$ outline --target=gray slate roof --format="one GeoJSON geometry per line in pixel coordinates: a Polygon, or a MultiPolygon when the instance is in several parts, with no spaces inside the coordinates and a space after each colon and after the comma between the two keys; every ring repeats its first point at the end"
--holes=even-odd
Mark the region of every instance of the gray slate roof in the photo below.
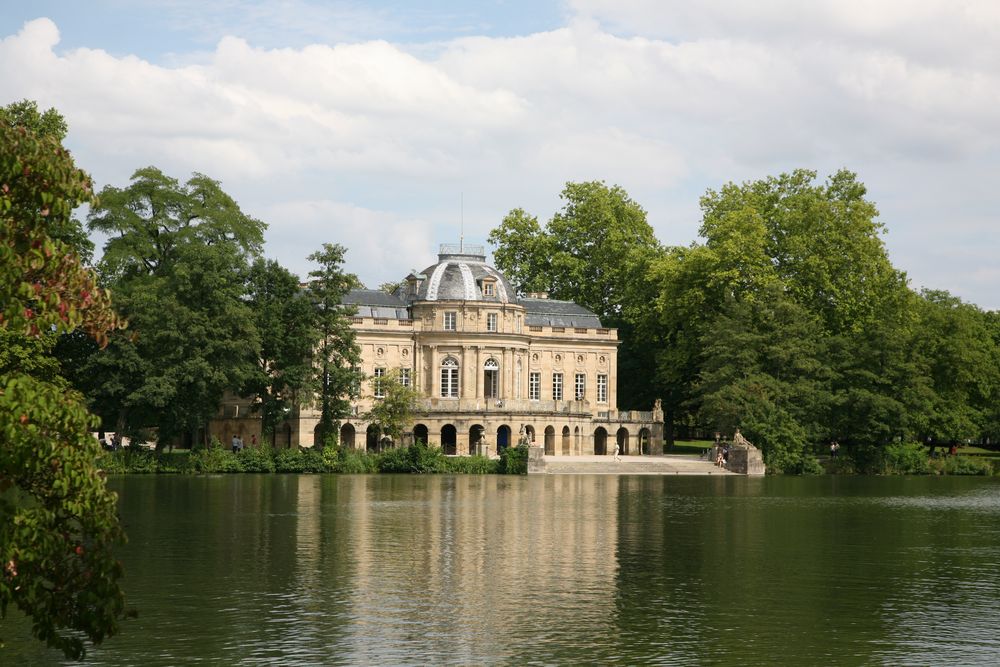
{"type": "Polygon", "coordinates": [[[346,304],[356,306],[356,317],[369,317],[389,319],[410,319],[406,304],[397,297],[380,290],[360,289],[351,289],[342,301],[346,304]]]}
{"type": "Polygon", "coordinates": [[[420,275],[421,279],[416,294],[406,294],[406,286],[391,295],[380,290],[353,289],[345,296],[344,303],[355,306],[359,317],[370,317],[388,319],[410,319],[408,306],[415,301],[460,300],[471,301],[517,303],[524,306],[528,326],[547,326],[581,328],[602,328],[601,322],[596,314],[574,302],[550,299],[519,298],[509,281],[500,272],[486,264],[481,254],[442,252],[438,263],[429,267],[420,275]],[[484,296],[480,288],[483,277],[493,277],[497,282],[494,296],[484,296]]]}
{"type": "Polygon", "coordinates": [[[598,316],[584,307],[570,301],[543,299],[521,298],[518,302],[525,307],[527,324],[538,326],[554,326],[588,328],[602,328],[598,316]]]}

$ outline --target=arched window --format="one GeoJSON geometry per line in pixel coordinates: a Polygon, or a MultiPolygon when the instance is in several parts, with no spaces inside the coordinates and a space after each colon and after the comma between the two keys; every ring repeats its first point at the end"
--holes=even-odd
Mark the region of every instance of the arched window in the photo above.
{"type": "Polygon", "coordinates": [[[454,357],[448,356],[441,362],[441,396],[447,398],[457,398],[459,395],[459,363],[454,357]]]}
{"type": "Polygon", "coordinates": [[[499,398],[499,370],[500,366],[498,361],[493,358],[489,358],[483,363],[484,381],[484,398],[499,398]]]}

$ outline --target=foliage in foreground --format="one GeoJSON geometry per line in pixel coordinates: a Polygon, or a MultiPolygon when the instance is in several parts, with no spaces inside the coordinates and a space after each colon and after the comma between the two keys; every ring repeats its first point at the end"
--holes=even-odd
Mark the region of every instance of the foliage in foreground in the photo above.
{"type": "Polygon", "coordinates": [[[322,450],[305,448],[275,449],[265,446],[233,453],[214,440],[212,446],[192,451],[156,452],[149,450],[127,448],[119,451],[102,453],[97,463],[109,474],[149,474],[304,473],[366,474],[371,473],[439,474],[525,474],[527,455],[510,449],[509,454],[498,461],[479,456],[461,457],[446,457],[438,446],[417,444],[412,446],[389,449],[379,453],[370,453],[359,450],[335,447],[328,447],[322,450]]]}
{"type": "Polygon", "coordinates": [[[0,619],[5,617],[11,602],[32,620],[32,634],[72,659],[83,657],[86,641],[96,644],[116,633],[125,611],[124,597],[118,583],[122,570],[111,549],[125,539],[117,517],[116,496],[108,490],[94,462],[99,446],[89,433],[94,423],[79,394],[69,390],[63,377],[38,373],[48,346],[33,344],[56,334],[77,330],[104,344],[109,332],[123,325],[111,310],[110,296],[98,289],[94,275],[83,266],[71,240],[79,226],[71,216],[75,205],[94,202],[88,175],[78,169],[61,143],[66,125],[54,109],[39,115],[35,103],[23,102],[0,109],[0,328],[5,342],[0,369],[0,619]],[[17,347],[24,354],[7,355],[10,346],[17,347]]]}

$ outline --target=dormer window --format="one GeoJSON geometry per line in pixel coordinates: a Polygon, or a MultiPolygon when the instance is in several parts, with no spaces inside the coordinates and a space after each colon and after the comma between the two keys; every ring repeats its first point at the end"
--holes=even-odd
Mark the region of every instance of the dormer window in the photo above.
{"type": "Polygon", "coordinates": [[[491,297],[495,296],[495,281],[491,279],[484,279],[482,283],[482,292],[484,297],[491,297]]]}

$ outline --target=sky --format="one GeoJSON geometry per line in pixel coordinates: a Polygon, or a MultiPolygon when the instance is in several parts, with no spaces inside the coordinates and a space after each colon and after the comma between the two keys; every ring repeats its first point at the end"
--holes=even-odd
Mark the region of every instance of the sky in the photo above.
{"type": "Polygon", "coordinates": [[[70,126],[66,144],[98,185],[126,186],[133,171],[150,164],[183,181],[196,171],[218,180],[245,212],[268,223],[265,253],[303,277],[311,268],[305,257],[328,241],[348,247],[346,268],[372,287],[434,264],[439,243],[481,243],[511,209],[521,207],[545,222],[562,206],[558,195],[567,181],[601,180],[622,187],[647,210],[650,223],[665,246],[699,242],[699,197],[710,189],[807,167],[823,178],[844,167],[856,172],[879,208],[890,258],[916,288],[942,289],[987,309],[1000,309],[1000,3],[993,0],[512,0],[454,1],[184,0],[3,0],[0,15],[0,105],[27,98],[61,111],[70,126]]]}

